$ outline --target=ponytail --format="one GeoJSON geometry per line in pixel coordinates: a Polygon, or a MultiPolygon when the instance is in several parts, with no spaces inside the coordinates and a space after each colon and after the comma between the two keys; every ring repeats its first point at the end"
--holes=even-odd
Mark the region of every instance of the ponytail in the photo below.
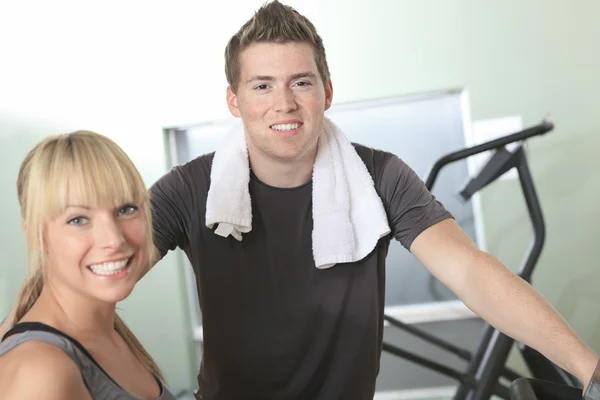
{"type": "Polygon", "coordinates": [[[14,326],[17,322],[21,320],[26,313],[30,310],[41,294],[43,286],[43,276],[41,268],[34,268],[33,272],[26,278],[19,291],[16,304],[11,313],[7,319],[10,328],[14,326]]]}

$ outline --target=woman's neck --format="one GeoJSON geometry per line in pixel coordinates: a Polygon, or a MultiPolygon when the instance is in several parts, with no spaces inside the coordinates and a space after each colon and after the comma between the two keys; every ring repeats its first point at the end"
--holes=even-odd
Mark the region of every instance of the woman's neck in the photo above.
{"type": "Polygon", "coordinates": [[[20,321],[41,322],[50,325],[79,340],[85,341],[90,340],[109,339],[115,337],[114,325],[116,304],[104,303],[83,295],[57,290],[50,285],[45,285],[38,299],[32,307],[20,321]]]}

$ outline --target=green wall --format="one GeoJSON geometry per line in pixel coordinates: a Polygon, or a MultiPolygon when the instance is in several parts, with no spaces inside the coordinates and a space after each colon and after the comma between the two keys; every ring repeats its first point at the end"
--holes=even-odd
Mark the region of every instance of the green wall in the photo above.
{"type": "MultiPolygon", "coordinates": [[[[593,1],[509,1],[501,2],[422,0],[331,1],[303,0],[289,2],[314,21],[324,38],[333,81],[335,102],[346,102],[456,87],[468,89],[473,120],[520,114],[526,125],[536,124],[548,115],[556,125],[554,133],[530,142],[530,162],[547,221],[547,241],[533,284],[552,302],[587,342],[600,352],[600,318],[593,308],[598,299],[595,237],[600,236],[597,200],[600,196],[599,167],[591,158],[599,147],[600,121],[595,114],[600,107],[600,58],[597,41],[600,36],[600,3],[593,1]]],[[[59,1],[51,3],[4,2],[0,14],[7,17],[0,26],[0,37],[12,39],[0,42],[3,61],[0,71],[0,171],[2,225],[0,229],[0,315],[8,313],[23,275],[26,257],[14,187],[18,166],[29,147],[45,135],[77,129],[92,129],[114,138],[131,156],[149,185],[166,170],[162,131],[164,126],[218,118],[226,115],[222,53],[227,40],[263,0],[214,2],[179,1],[150,4],[144,2],[108,3],[94,7],[77,1],[59,1]]],[[[183,267],[176,254],[162,261],[120,307],[127,321],[163,367],[172,387],[193,387],[196,372],[183,283],[183,267]]],[[[517,184],[499,181],[482,193],[487,247],[514,271],[518,265],[530,239],[530,228],[517,184]]]]}

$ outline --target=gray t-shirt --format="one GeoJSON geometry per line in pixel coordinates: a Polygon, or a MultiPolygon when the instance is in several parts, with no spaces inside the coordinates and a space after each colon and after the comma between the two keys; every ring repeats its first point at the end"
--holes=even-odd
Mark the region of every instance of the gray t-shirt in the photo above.
{"type": "Polygon", "coordinates": [[[270,187],[252,176],[249,186],[253,213],[252,230],[239,241],[232,237],[222,238],[205,226],[205,211],[213,153],[202,156],[173,169],[150,188],[155,241],[162,256],[178,247],[184,251],[193,266],[203,319],[204,353],[198,380],[201,400],[241,399],[278,399],[345,400],[373,398],[381,353],[385,296],[385,262],[391,238],[396,238],[406,249],[424,229],[452,216],[428,191],[417,175],[395,155],[355,144],[355,148],[372,176],[387,213],[391,234],[379,240],[375,249],[361,261],[321,270],[315,267],[312,251],[312,183],[289,189],[270,187]]]}
{"type": "MultiPolygon", "coordinates": [[[[48,343],[61,349],[76,363],[81,372],[82,378],[93,400],[140,400],[129,394],[116,383],[102,368],[89,353],[77,340],[54,328],[38,322],[26,322],[18,324],[6,333],[3,340],[0,344],[0,357],[22,343],[33,340],[48,343]]],[[[157,400],[175,400],[174,396],[162,382],[157,379],[161,394],[157,400]]],[[[32,376],[32,384],[36,383],[32,376]]]]}

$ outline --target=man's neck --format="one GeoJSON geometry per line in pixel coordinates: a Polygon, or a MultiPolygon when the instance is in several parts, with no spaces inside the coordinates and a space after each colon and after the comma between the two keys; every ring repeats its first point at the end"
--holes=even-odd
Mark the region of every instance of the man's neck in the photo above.
{"type": "Polygon", "coordinates": [[[250,153],[250,162],[253,173],[260,181],[270,186],[281,188],[292,188],[301,186],[308,182],[312,177],[314,162],[316,155],[316,151],[315,154],[307,155],[298,160],[290,161],[276,160],[264,157],[254,157],[250,153]]]}

